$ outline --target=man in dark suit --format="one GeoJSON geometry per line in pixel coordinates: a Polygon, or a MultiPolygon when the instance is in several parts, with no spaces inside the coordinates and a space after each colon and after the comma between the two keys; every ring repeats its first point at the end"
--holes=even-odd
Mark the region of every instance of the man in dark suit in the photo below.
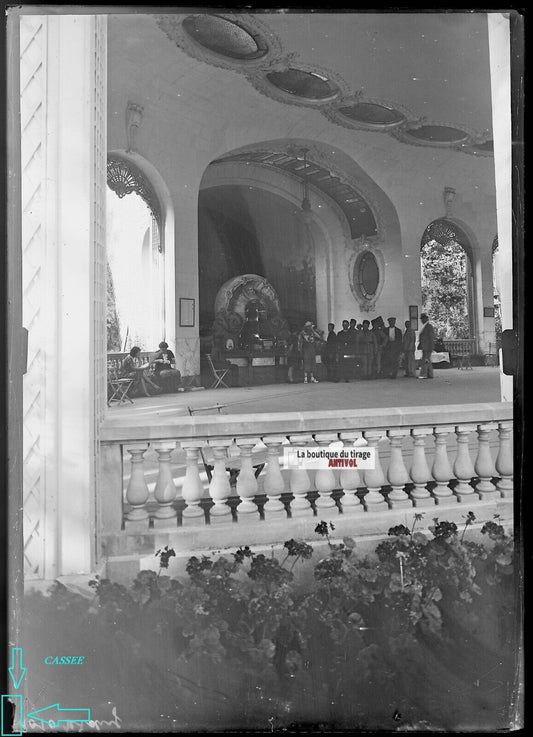
{"type": "Polygon", "coordinates": [[[434,349],[435,335],[433,326],[429,323],[429,319],[427,313],[421,313],[421,319],[423,326],[419,334],[418,349],[422,351],[422,358],[419,379],[433,379],[433,367],[431,359],[431,355],[434,349]]]}
{"type": "Polygon", "coordinates": [[[324,351],[322,355],[323,361],[326,367],[328,381],[338,382],[337,373],[337,336],[334,330],[335,326],[333,323],[328,323],[328,334],[324,351]]]}
{"type": "Polygon", "coordinates": [[[400,329],[395,326],[396,322],[396,317],[388,317],[388,328],[385,329],[385,334],[387,337],[387,341],[384,346],[383,353],[383,373],[385,377],[396,378],[398,370],[400,357],[402,352],[402,333],[400,329]]]}
{"type": "Polygon", "coordinates": [[[343,329],[337,333],[337,337],[338,373],[339,378],[347,382],[352,378],[355,349],[353,341],[353,331],[350,331],[348,320],[343,320],[342,325],[343,329]]]}
{"type": "Polygon", "coordinates": [[[403,340],[402,349],[404,354],[405,368],[405,377],[416,377],[415,348],[415,332],[411,327],[410,321],[405,321],[405,327],[406,329],[403,336],[403,340]]]}

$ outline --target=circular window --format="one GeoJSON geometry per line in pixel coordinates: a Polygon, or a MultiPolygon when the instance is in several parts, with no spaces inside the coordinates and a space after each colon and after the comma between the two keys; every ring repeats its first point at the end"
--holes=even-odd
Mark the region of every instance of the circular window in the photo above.
{"type": "Polygon", "coordinates": [[[266,54],[268,49],[265,41],[258,36],[254,35],[239,24],[214,15],[202,15],[198,16],[190,16],[184,19],[182,24],[184,29],[191,38],[202,46],[214,52],[234,59],[249,60],[260,58],[266,54]]]}
{"type": "Polygon", "coordinates": [[[322,100],[336,96],[339,90],[337,86],[325,77],[316,73],[291,68],[287,70],[276,72],[271,72],[266,75],[271,84],[284,91],[292,95],[312,100],[322,100]]]}
{"type": "Polygon", "coordinates": [[[358,286],[361,293],[366,299],[370,299],[376,295],[379,283],[379,268],[374,253],[367,252],[362,254],[355,266],[354,281],[358,286]]]}

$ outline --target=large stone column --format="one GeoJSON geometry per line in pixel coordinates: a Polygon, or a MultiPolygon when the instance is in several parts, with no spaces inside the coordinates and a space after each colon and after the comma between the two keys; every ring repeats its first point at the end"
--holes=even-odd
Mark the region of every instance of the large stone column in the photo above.
{"type": "MultiPolygon", "coordinates": [[[[27,418],[33,411],[27,400],[31,395],[39,398],[39,410],[25,439],[24,470],[39,473],[39,527],[43,540],[36,572],[40,578],[91,572],[95,561],[95,507],[97,431],[105,400],[105,226],[106,118],[106,18],[99,15],[45,15],[28,17],[27,36],[38,34],[39,44],[33,48],[40,62],[31,70],[21,62],[21,83],[21,111],[26,115],[21,124],[23,209],[22,213],[24,282],[30,288],[29,279],[37,257],[39,288],[34,294],[34,320],[27,309],[24,318],[29,334],[33,366],[24,387],[27,418]],[[40,99],[39,111],[32,110],[29,84],[40,99]],[[38,152],[39,167],[31,171],[32,151],[38,152]],[[34,235],[39,239],[37,251],[31,246],[34,235]],[[33,207],[31,198],[33,191],[40,193],[33,207]]],[[[24,504],[33,508],[28,488],[24,504]]]]}
{"type": "MultiPolygon", "coordinates": [[[[510,66],[510,31],[509,18],[499,13],[488,13],[488,22],[494,141],[494,154],[499,252],[497,264],[501,309],[502,329],[513,329],[513,262],[512,239],[511,125],[510,66]]],[[[504,375],[501,371],[501,401],[513,401],[513,377],[504,375]]]]}

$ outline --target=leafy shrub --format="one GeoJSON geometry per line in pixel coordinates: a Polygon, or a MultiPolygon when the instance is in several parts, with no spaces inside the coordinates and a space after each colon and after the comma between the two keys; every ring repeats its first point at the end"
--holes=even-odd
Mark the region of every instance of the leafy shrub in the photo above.
{"type": "Polygon", "coordinates": [[[64,646],[66,633],[90,652],[91,680],[95,703],[111,692],[120,704],[118,711],[153,730],[161,715],[193,730],[269,727],[274,713],[279,727],[328,721],[333,727],[383,728],[396,713],[395,721],[450,726],[450,715],[479,727],[481,718],[490,719],[507,706],[505,684],[512,679],[512,631],[501,629],[502,618],[513,616],[513,540],[497,522],[487,522],[480,531],[491,541],[489,546],[465,540],[465,533],[476,517],[468,512],[461,534],[455,523],[434,519],[430,536],[414,530],[423,515],[416,513],[411,530],[402,524],[392,528],[372,554],[358,555],[353,537],[332,542],[333,524],[321,520],[314,531],[328,542],[328,553],[314,564],[314,579],[303,588],[295,586],[293,569],[298,562],[312,558],[313,547],[294,538],[285,542],[282,561],[242,546],[229,557],[191,556],[186,566],[186,581],[164,575],[174,551],[168,547],[155,553],[161,563],[159,572],[141,571],[129,588],[98,577],[90,582],[95,594],[91,602],[56,583],[47,597],[36,593],[26,596],[25,635],[35,641],[47,621],[48,648],[56,640],[64,646]],[[487,670],[486,652],[476,639],[479,601],[497,624],[500,641],[494,643],[501,666],[498,679],[504,687],[487,699],[463,680],[465,666],[487,670]]]}

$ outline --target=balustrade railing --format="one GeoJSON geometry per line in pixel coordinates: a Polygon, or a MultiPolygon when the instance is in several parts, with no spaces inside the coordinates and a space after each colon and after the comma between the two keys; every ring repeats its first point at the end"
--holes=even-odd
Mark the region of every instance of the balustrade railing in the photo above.
{"type": "Polygon", "coordinates": [[[461,356],[472,355],[476,353],[476,339],[456,339],[452,340],[443,340],[445,350],[453,356],[461,356]]]}
{"type": "Polygon", "coordinates": [[[142,532],[154,528],[174,529],[184,527],[262,524],[299,517],[333,519],[337,515],[382,514],[388,510],[426,508],[459,503],[463,505],[513,496],[512,408],[508,403],[424,408],[390,409],[387,417],[382,410],[353,412],[288,413],[276,419],[276,415],[248,416],[179,417],[179,424],[147,428],[131,427],[115,423],[102,428],[100,526],[101,532],[142,532]],[[335,442],[351,447],[365,444],[375,449],[375,468],[282,469],[283,447],[309,445],[323,449],[335,442]]]}

